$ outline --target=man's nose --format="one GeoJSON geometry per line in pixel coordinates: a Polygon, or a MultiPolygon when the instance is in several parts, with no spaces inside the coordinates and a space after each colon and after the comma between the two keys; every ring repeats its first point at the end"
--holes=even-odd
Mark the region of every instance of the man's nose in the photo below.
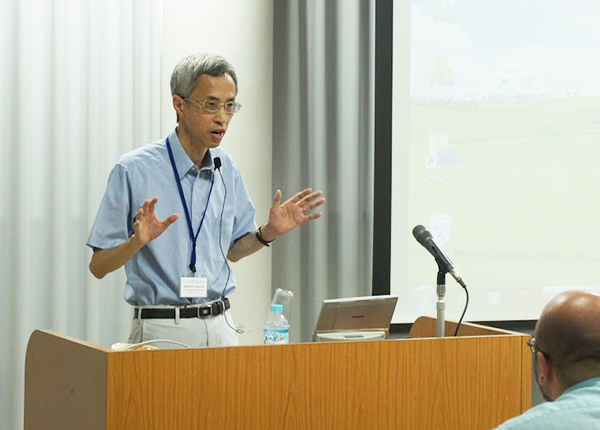
{"type": "Polygon", "coordinates": [[[222,104],[215,113],[214,116],[215,120],[219,121],[220,122],[224,122],[227,120],[228,116],[228,115],[225,109],[225,105],[223,104],[222,104]]]}

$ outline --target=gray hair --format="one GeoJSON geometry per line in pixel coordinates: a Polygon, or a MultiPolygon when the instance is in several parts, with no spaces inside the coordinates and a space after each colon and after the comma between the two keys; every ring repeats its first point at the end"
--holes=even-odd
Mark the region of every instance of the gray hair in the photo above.
{"type": "Polygon", "coordinates": [[[205,53],[198,53],[184,58],[178,62],[172,73],[170,85],[172,95],[177,95],[183,98],[188,98],[197,86],[197,82],[201,75],[206,74],[215,77],[222,76],[228,74],[234,81],[237,95],[238,86],[236,74],[231,64],[221,56],[205,53]]]}

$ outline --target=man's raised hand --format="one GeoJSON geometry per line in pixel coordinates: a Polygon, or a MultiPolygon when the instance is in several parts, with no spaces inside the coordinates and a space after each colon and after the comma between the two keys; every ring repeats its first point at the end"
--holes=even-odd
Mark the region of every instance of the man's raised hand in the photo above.
{"type": "Polygon", "coordinates": [[[142,246],[144,246],[162,234],[171,224],[179,219],[179,214],[173,214],[161,221],[156,218],[155,209],[156,204],[158,201],[158,197],[154,197],[152,200],[146,200],[135,216],[134,231],[136,241],[142,246]]]}
{"type": "Polygon", "coordinates": [[[273,204],[270,209],[268,222],[262,230],[264,239],[270,241],[290,231],[304,223],[322,217],[322,212],[311,213],[309,212],[325,203],[325,199],[321,197],[323,192],[319,191],[313,192],[311,187],[301,191],[288,200],[281,204],[282,192],[278,189],[273,200],[273,204]]]}

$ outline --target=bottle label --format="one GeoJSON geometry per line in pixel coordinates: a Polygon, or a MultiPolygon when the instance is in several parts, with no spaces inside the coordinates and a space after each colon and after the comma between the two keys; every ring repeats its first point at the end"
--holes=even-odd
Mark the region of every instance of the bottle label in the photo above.
{"type": "Polygon", "coordinates": [[[270,344],[289,343],[289,329],[275,330],[277,329],[270,329],[264,328],[264,344],[270,344]]]}

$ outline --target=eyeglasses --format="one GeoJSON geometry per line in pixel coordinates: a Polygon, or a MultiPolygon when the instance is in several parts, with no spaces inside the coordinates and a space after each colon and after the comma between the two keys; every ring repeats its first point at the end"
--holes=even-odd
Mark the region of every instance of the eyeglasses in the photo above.
{"type": "Polygon", "coordinates": [[[221,103],[215,100],[198,100],[189,98],[185,98],[186,101],[195,102],[199,104],[205,112],[212,113],[218,112],[222,105],[224,106],[225,112],[229,114],[233,114],[239,112],[242,104],[232,101],[221,103]]]}
{"type": "Polygon", "coordinates": [[[535,354],[538,352],[540,352],[547,357],[549,357],[549,355],[545,352],[540,349],[536,342],[536,341],[535,337],[531,337],[528,341],[527,344],[530,348],[532,353],[535,354]]]}

